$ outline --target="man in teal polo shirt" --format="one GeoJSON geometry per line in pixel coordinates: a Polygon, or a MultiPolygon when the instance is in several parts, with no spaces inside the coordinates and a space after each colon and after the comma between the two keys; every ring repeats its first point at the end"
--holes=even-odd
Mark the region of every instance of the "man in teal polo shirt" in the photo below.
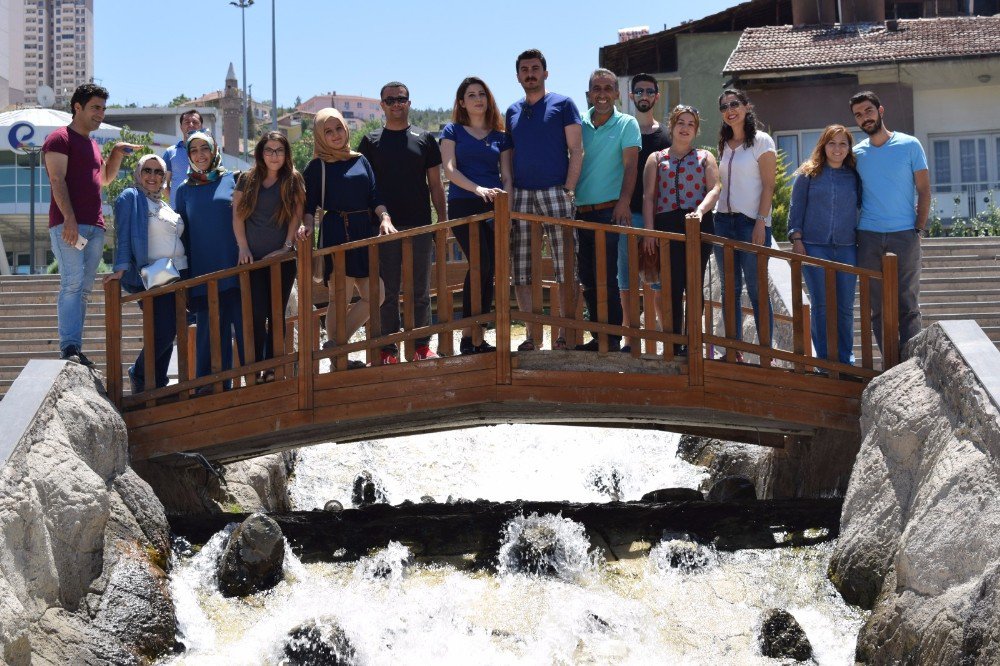
{"type": "MultiPolygon", "coordinates": [[[[638,153],[642,143],[638,122],[633,116],[621,113],[615,107],[619,92],[617,75],[602,67],[591,74],[588,89],[588,100],[591,106],[582,118],[584,157],[581,174],[576,191],[578,219],[608,225],[630,226],[631,218],[630,202],[636,181],[638,153]]],[[[598,273],[595,231],[578,229],[577,257],[578,271],[590,321],[598,321],[597,300],[598,273]]],[[[622,309],[617,280],[618,233],[605,233],[604,282],[607,289],[607,323],[620,326],[622,322],[622,309]]],[[[590,342],[577,346],[578,351],[597,351],[599,342],[596,335],[590,342]]],[[[610,335],[608,349],[615,351],[620,350],[621,336],[610,335]]]]}

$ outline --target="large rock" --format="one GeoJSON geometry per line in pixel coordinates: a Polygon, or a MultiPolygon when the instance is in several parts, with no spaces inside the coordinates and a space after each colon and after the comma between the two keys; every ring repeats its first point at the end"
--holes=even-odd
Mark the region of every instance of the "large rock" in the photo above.
{"type": "Polygon", "coordinates": [[[253,514],[233,531],[221,556],[218,567],[218,579],[220,592],[225,596],[244,596],[273,587],[282,579],[284,558],[284,540],[279,526],[274,520],[261,514],[253,514]]]}
{"type": "Polygon", "coordinates": [[[0,472],[0,629],[4,660],[12,664],[45,663],[147,663],[173,646],[176,622],[165,574],[169,552],[169,536],[165,513],[149,486],[128,467],[127,432],[122,418],[108,401],[91,371],[73,363],[33,361],[25,371],[27,381],[15,385],[0,404],[0,423],[21,433],[0,472]]]}
{"type": "Polygon", "coordinates": [[[874,610],[859,636],[857,658],[879,663],[998,663],[997,570],[1000,561],[1000,411],[986,386],[1000,375],[1000,354],[972,322],[951,322],[926,329],[908,345],[909,360],[874,380],[864,394],[862,421],[864,438],[843,507],[841,534],[830,564],[830,578],[847,601],[874,610]]]}
{"type": "Polygon", "coordinates": [[[812,648],[804,631],[794,617],[784,609],[772,609],[767,612],[760,631],[759,641],[763,656],[774,658],[789,658],[799,661],[805,661],[812,658],[812,648]]]}
{"type": "Polygon", "coordinates": [[[297,457],[295,451],[287,451],[216,466],[221,470],[224,481],[200,465],[193,465],[185,468],[154,463],[136,463],[136,471],[152,486],[168,513],[172,515],[228,512],[237,513],[269,512],[286,512],[292,510],[288,487],[297,457]]]}
{"type": "Polygon", "coordinates": [[[307,622],[291,630],[284,648],[284,652],[290,666],[353,666],[358,663],[355,649],[340,626],[332,618],[307,622]]]}

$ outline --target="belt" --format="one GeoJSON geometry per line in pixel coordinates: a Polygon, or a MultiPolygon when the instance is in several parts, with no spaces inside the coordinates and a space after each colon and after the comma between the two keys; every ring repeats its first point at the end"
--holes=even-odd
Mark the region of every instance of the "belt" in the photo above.
{"type": "Polygon", "coordinates": [[[371,214],[369,209],[359,209],[361,210],[349,211],[330,210],[325,213],[338,215],[342,218],[344,226],[346,239],[348,243],[352,240],[349,228],[349,221],[351,218],[360,214],[365,214],[370,222],[370,216],[371,214]]]}
{"type": "Polygon", "coordinates": [[[617,200],[614,200],[591,205],[583,205],[576,208],[577,213],[584,213],[598,211],[612,208],[617,204],[617,200]]]}

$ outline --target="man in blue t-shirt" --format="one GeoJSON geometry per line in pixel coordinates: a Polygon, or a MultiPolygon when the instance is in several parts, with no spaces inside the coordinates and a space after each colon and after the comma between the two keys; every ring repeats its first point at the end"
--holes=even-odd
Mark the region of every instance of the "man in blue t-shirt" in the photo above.
{"type": "MultiPolygon", "coordinates": [[[[858,170],[862,181],[862,205],[858,233],[858,266],[880,271],[883,256],[891,252],[898,256],[898,276],[899,349],[902,354],[907,342],[921,330],[921,317],[919,309],[919,288],[921,268],[921,252],[920,239],[927,224],[931,198],[928,167],[924,150],[916,138],[898,131],[890,132],[883,123],[884,110],[875,92],[863,91],[851,96],[850,107],[858,126],[869,136],[854,147],[858,170]]],[[[882,282],[875,280],[870,282],[872,327],[880,349],[882,345],[882,282]]]]}
{"type": "Polygon", "coordinates": [[[162,156],[167,166],[167,172],[165,178],[165,188],[171,208],[176,209],[176,188],[186,180],[189,163],[186,147],[186,140],[191,133],[202,130],[203,120],[199,111],[192,109],[182,113],[179,120],[181,131],[181,138],[178,143],[167,148],[162,156]]]}
{"type": "MultiPolygon", "coordinates": [[[[638,153],[642,143],[639,125],[634,117],[617,111],[615,103],[619,98],[618,77],[608,69],[600,68],[592,73],[588,86],[588,100],[592,107],[584,114],[582,127],[584,158],[576,196],[578,219],[609,225],[630,226],[631,218],[630,202],[636,183],[638,153]]],[[[578,228],[578,271],[590,321],[598,321],[598,291],[599,271],[595,231],[578,228]]],[[[607,291],[606,323],[621,326],[623,317],[622,304],[617,292],[618,247],[620,239],[618,233],[605,233],[604,238],[605,249],[603,282],[607,291]]],[[[598,336],[589,342],[575,346],[578,351],[599,351],[598,336]]],[[[621,336],[610,334],[608,349],[615,352],[620,348],[621,336]]]]}
{"type": "MultiPolygon", "coordinates": [[[[506,113],[506,126],[513,148],[514,211],[559,218],[572,218],[574,214],[575,187],[580,176],[583,157],[581,117],[573,101],[565,96],[545,91],[545,81],[548,76],[546,60],[538,49],[521,52],[516,61],[517,78],[525,92],[524,98],[510,106],[506,113]]],[[[515,292],[519,309],[524,312],[532,311],[531,222],[513,220],[511,231],[511,251],[515,292]]],[[[575,245],[572,232],[550,224],[543,224],[543,230],[548,234],[556,282],[560,284],[560,316],[571,319],[575,313],[577,287],[572,273],[567,276],[564,265],[564,243],[575,245]]],[[[526,340],[518,347],[519,351],[531,351],[537,348],[533,336],[533,327],[529,327],[526,340]]],[[[560,328],[552,348],[566,349],[565,330],[560,328]]]]}

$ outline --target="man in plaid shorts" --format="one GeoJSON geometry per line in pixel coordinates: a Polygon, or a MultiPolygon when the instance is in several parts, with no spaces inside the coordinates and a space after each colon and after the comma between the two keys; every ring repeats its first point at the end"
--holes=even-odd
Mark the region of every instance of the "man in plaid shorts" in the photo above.
{"type": "MultiPolygon", "coordinates": [[[[527,213],[560,218],[573,218],[576,183],[580,176],[583,159],[582,129],[579,111],[571,99],[563,95],[545,92],[545,82],[548,75],[545,57],[538,49],[530,49],[520,54],[516,61],[517,78],[525,92],[524,98],[510,106],[506,113],[506,126],[513,145],[514,212],[527,213]]],[[[529,312],[532,308],[531,281],[531,223],[514,219],[511,230],[511,249],[515,290],[519,310],[529,312]]],[[[575,275],[565,275],[563,229],[546,223],[543,230],[548,234],[556,282],[561,284],[559,310],[562,317],[571,318],[575,315],[577,286],[575,275]]],[[[531,351],[537,348],[529,327],[528,338],[518,347],[519,351],[531,351]]],[[[553,341],[553,349],[566,349],[565,330],[560,328],[557,339],[553,341]]],[[[564,239],[572,242],[573,235],[564,239]]]]}

